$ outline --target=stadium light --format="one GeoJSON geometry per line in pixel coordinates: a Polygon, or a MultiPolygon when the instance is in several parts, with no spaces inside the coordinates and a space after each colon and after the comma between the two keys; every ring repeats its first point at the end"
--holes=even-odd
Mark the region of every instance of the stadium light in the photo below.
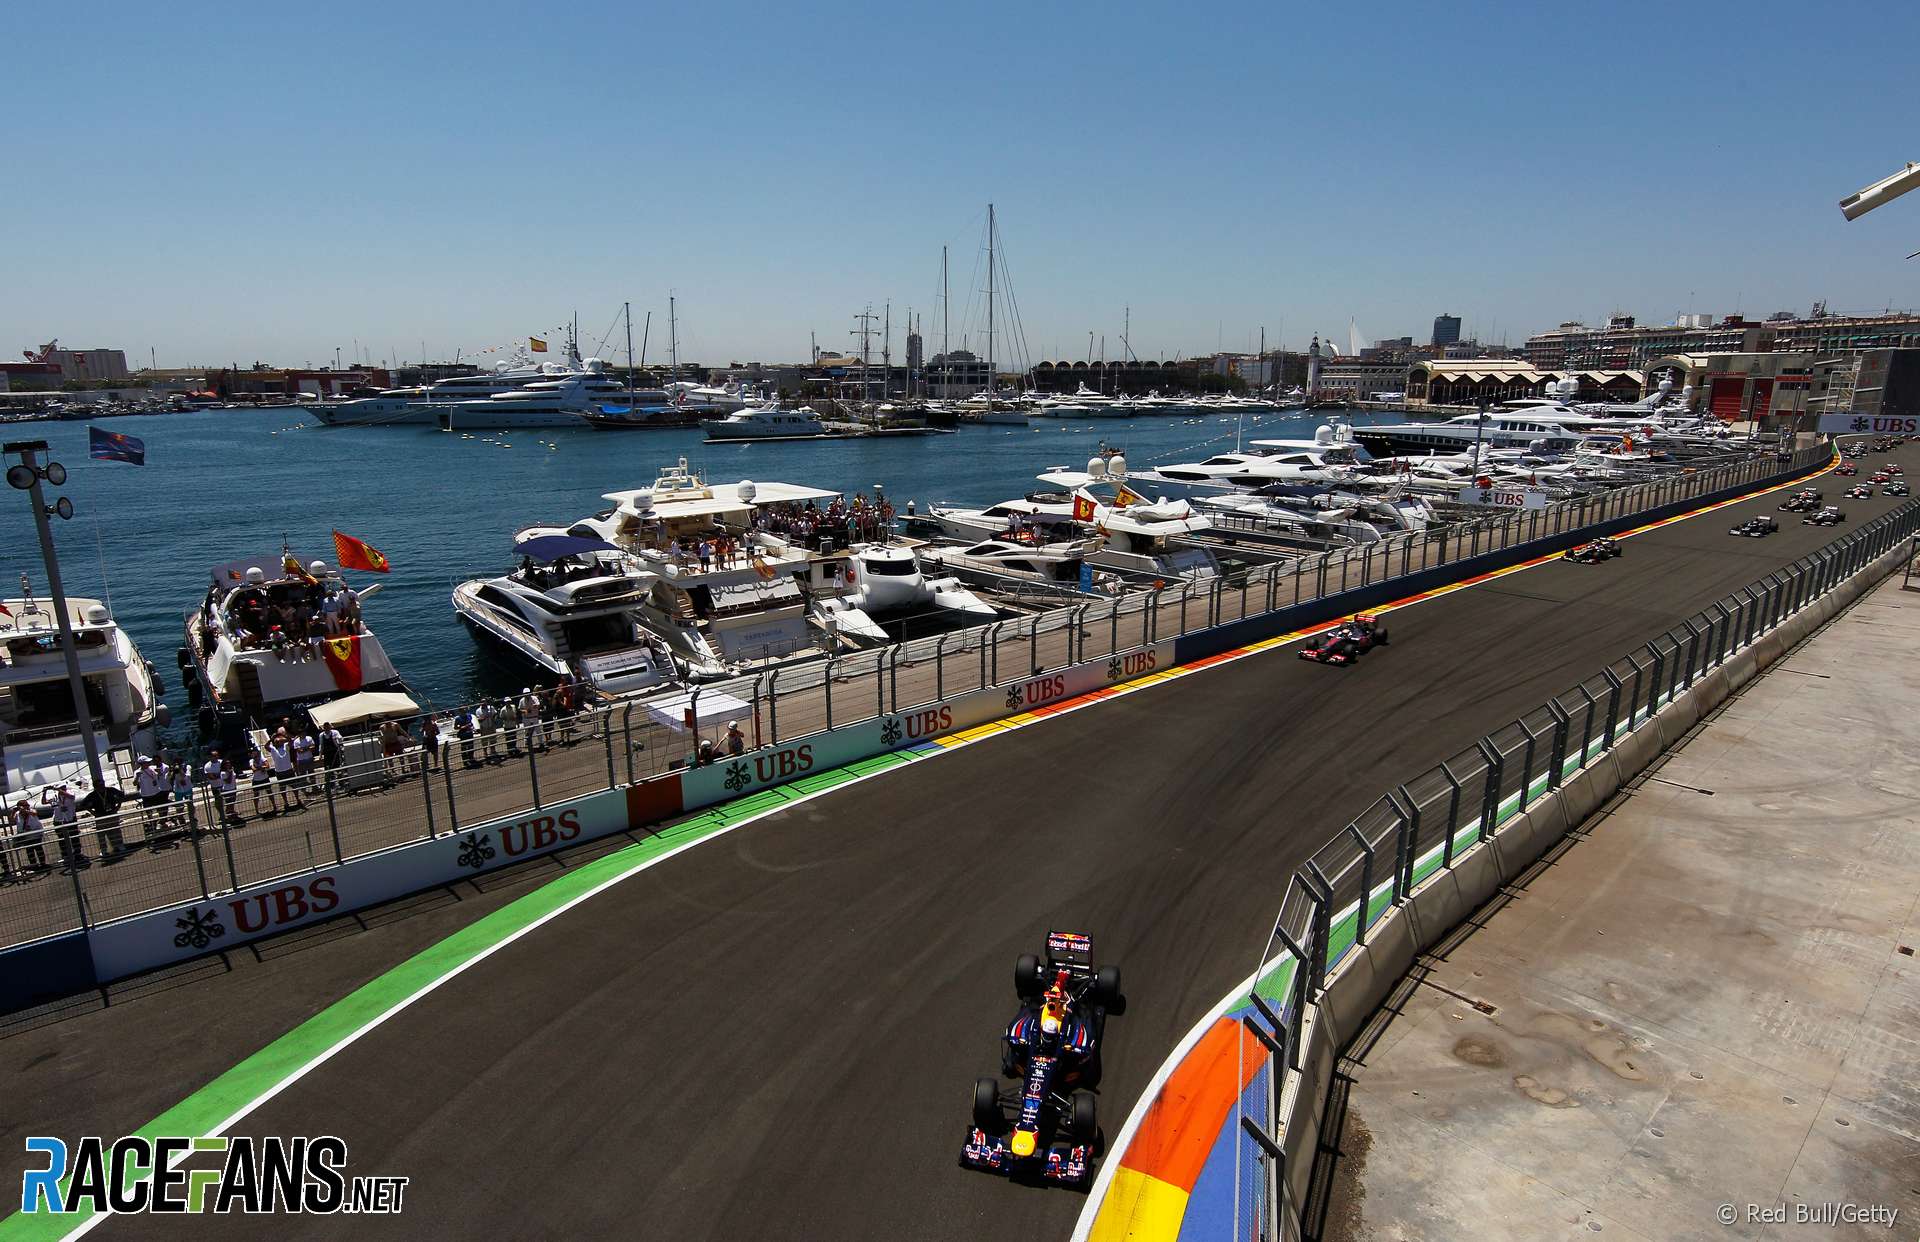
{"type": "Polygon", "coordinates": [[[1839,201],[1839,206],[1846,219],[1850,221],[1920,186],[1920,163],[1909,162],[1900,170],[1839,201]]]}

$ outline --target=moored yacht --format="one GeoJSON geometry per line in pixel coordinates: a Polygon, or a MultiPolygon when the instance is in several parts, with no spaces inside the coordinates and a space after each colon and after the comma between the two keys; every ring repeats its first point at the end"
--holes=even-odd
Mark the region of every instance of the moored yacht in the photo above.
{"type": "Polygon", "coordinates": [[[486,637],[545,680],[574,679],[608,696],[637,692],[662,684],[670,668],[663,645],[641,624],[637,609],[651,591],[654,576],[638,570],[627,555],[605,540],[567,535],[559,529],[534,527],[519,532],[514,549],[520,565],[508,574],[459,583],[451,596],[454,610],[476,635],[486,637]]]}
{"type": "MultiPolygon", "coordinates": [[[[83,798],[90,778],[52,603],[29,595],[4,601],[0,617],[0,764],[0,792],[30,794],[54,783],[67,783],[83,798]]],[[[87,705],[102,753],[103,776],[125,789],[137,758],[157,753],[155,730],[168,720],[151,667],[99,600],[69,596],[67,602],[87,705]]]]}
{"type": "Polygon", "coordinates": [[[214,565],[206,595],[185,618],[186,643],[178,654],[204,730],[230,737],[244,730],[361,690],[407,692],[379,640],[360,618],[359,603],[381,589],[376,585],[351,595],[339,573],[319,560],[302,569],[296,557],[284,552],[214,565]],[[318,621],[330,596],[340,619],[331,633],[318,621]]]}
{"type": "Polygon", "coordinates": [[[434,419],[443,431],[469,431],[520,428],[588,428],[587,414],[610,404],[624,405],[629,388],[608,374],[604,360],[589,357],[579,370],[557,370],[510,391],[498,392],[487,398],[435,406],[434,419]]]}
{"type": "Polygon", "coordinates": [[[965,589],[956,577],[930,578],[925,574],[915,548],[892,542],[866,544],[851,549],[847,561],[849,582],[847,591],[815,595],[813,610],[835,648],[841,641],[873,643],[889,642],[891,637],[874,618],[881,616],[939,611],[978,623],[990,623],[999,615],[995,609],[965,589]]]}
{"type": "Polygon", "coordinates": [[[772,441],[823,438],[830,434],[815,412],[809,407],[790,410],[772,406],[760,406],[736,410],[722,420],[708,424],[706,438],[710,442],[747,441],[751,440],[772,441]]]}
{"type": "Polygon", "coordinates": [[[517,363],[501,361],[491,371],[475,375],[450,377],[429,385],[388,389],[371,396],[336,402],[311,401],[299,407],[327,426],[350,426],[416,424],[434,424],[437,406],[477,400],[487,400],[498,394],[508,393],[566,370],[556,364],[547,369],[527,361],[517,363]]]}

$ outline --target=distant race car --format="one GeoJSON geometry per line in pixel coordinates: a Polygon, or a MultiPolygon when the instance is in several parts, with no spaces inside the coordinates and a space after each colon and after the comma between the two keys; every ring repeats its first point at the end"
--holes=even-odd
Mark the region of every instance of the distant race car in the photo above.
{"type": "Polygon", "coordinates": [[[1870,499],[1875,494],[1871,486],[1863,484],[1858,484],[1846,490],[1843,494],[1846,498],[1860,499],[1870,499]]]}
{"type": "Polygon", "coordinates": [[[1778,522],[1770,516],[1762,515],[1753,518],[1730,529],[1730,535],[1752,537],[1764,537],[1776,532],[1778,528],[1778,522]]]}
{"type": "Polygon", "coordinates": [[[1803,519],[1803,524],[1808,524],[1826,526],[1838,524],[1847,520],[1844,511],[1836,506],[1824,506],[1803,519]]]}
{"type": "Polygon", "coordinates": [[[1357,614],[1352,618],[1317,636],[1299,651],[1299,657],[1325,664],[1350,665],[1376,646],[1388,645],[1389,638],[1386,628],[1376,617],[1364,614],[1357,614]]]}
{"type": "Polygon", "coordinates": [[[1587,564],[1595,564],[1622,555],[1621,549],[1616,540],[1608,537],[1599,537],[1591,541],[1571,548],[1563,553],[1564,560],[1587,564]]]}
{"type": "Polygon", "coordinates": [[[1842,463],[1836,470],[1836,475],[1845,477],[1852,476],[1858,474],[1858,467],[1850,460],[1842,463]]]}
{"type": "Polygon", "coordinates": [[[1907,497],[1910,493],[1909,485],[1902,481],[1896,480],[1883,487],[1884,495],[1898,497],[1907,497]]]}
{"type": "Polygon", "coordinates": [[[1811,512],[1821,508],[1824,495],[1817,489],[1803,489],[1794,493],[1784,502],[1778,506],[1778,510],[1790,512],[1811,512]]]}
{"type": "Polygon", "coordinates": [[[1003,1036],[1002,1075],[1020,1083],[1007,1091],[991,1076],[975,1080],[972,1123],[959,1160],[963,1167],[1079,1187],[1090,1183],[1098,1133],[1093,1087],[1097,1086],[1101,1065],[1100,1054],[1107,1016],[1123,1007],[1119,967],[1093,965],[1091,939],[1080,933],[1051,931],[1048,935],[1045,956],[1023,955],[1015,963],[1015,986],[1022,1005],[1003,1036]]]}
{"type": "Polygon", "coordinates": [[[1884,472],[1895,476],[1899,476],[1903,475],[1903,468],[1897,463],[1889,463],[1882,467],[1884,472]]]}
{"type": "Polygon", "coordinates": [[[1880,470],[1875,472],[1869,476],[1869,482],[1876,484],[1884,484],[1891,481],[1893,476],[1884,470],[1880,470]]]}

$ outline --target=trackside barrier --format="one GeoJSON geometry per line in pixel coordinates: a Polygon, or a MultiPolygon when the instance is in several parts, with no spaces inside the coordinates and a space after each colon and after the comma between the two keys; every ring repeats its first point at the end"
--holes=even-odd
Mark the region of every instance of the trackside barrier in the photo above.
{"type": "MultiPolygon", "coordinates": [[[[1211,1027],[1251,1036],[1239,1044],[1245,1087],[1225,1115],[1235,1153],[1236,1218],[1241,1235],[1298,1240],[1338,1055],[1423,953],[1590,815],[1714,708],[1884,577],[1904,567],[1920,533],[1920,500],[1908,502],[1685,620],[1646,646],[1384,796],[1336,834],[1291,877],[1247,993],[1232,1002],[1211,1027]]],[[[1155,1194],[1154,1173],[1127,1165],[1125,1152],[1113,1152],[1075,1236],[1124,1234],[1125,1215],[1155,1194]]],[[[1188,1057],[1206,1054],[1211,1033],[1186,1045],[1188,1057]]],[[[1142,1100],[1135,1115],[1151,1117],[1160,1100],[1142,1100]]]]}
{"type": "MultiPolygon", "coordinates": [[[[687,741],[649,717],[642,702],[621,702],[564,722],[447,743],[435,770],[414,755],[393,763],[376,758],[311,782],[302,809],[233,830],[203,789],[192,819],[151,851],[131,851],[115,864],[0,891],[0,974],[28,950],[69,968],[31,972],[29,985],[0,997],[9,1007],[100,983],[461,878],[497,866],[794,782],[801,784],[867,758],[1038,711],[1274,634],[1301,628],[1610,533],[1799,477],[1832,462],[1824,445],[1560,503],[1528,514],[1506,514],[1257,570],[1244,581],[1181,587],[1075,604],[1049,613],[713,686],[751,703],[754,749],[707,766],[678,766],[687,741]],[[500,834],[570,814],[573,835],[508,851],[500,834]],[[90,979],[76,975],[70,938],[78,932],[94,952],[90,979]],[[385,792],[355,797],[363,774],[385,792]],[[65,953],[37,946],[51,939],[68,943],[65,953]],[[219,933],[208,924],[209,911],[222,911],[219,933]],[[469,838],[496,853],[460,848],[469,838]]],[[[100,835],[121,830],[132,845],[144,828],[137,812],[126,812],[124,829],[94,826],[83,846],[90,857],[106,854],[100,835]]],[[[1481,782],[1462,806],[1479,806],[1487,794],[1481,782]]]]}

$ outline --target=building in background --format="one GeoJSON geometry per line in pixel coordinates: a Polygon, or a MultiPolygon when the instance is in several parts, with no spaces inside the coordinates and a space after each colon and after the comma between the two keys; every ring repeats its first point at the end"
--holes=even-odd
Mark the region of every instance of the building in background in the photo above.
{"type": "Polygon", "coordinates": [[[1406,374],[1405,403],[1410,410],[1428,407],[1475,408],[1514,399],[1547,396],[1549,386],[1571,376],[1578,386],[1578,401],[1634,401],[1642,396],[1646,375],[1634,369],[1625,371],[1541,369],[1522,359],[1479,358],[1475,359],[1430,359],[1413,363],[1406,374]]]}
{"type": "Polygon", "coordinates": [[[93,383],[125,380],[130,376],[124,351],[116,349],[62,349],[56,339],[35,350],[23,351],[26,361],[58,366],[61,382],[77,381],[93,383]]]}
{"type": "Polygon", "coordinates": [[[1778,314],[1761,323],[1732,314],[1716,322],[1711,314],[1681,315],[1674,324],[1657,326],[1639,325],[1629,316],[1616,316],[1602,329],[1571,321],[1529,338],[1520,352],[1536,368],[1604,369],[1609,368],[1646,369],[1657,359],[1665,356],[1786,352],[1848,354],[1870,349],[1920,347],[1920,312],[1903,312],[1872,316],[1835,316],[1820,305],[1804,318],[1778,314]]]}
{"type": "Polygon", "coordinates": [[[989,389],[991,380],[988,364],[968,350],[960,349],[937,355],[927,361],[925,368],[927,394],[934,399],[962,399],[973,396],[989,389]]]}
{"type": "Polygon", "coordinates": [[[1432,335],[1430,345],[1441,350],[1460,341],[1462,321],[1460,317],[1444,313],[1434,317],[1432,335]]]}

